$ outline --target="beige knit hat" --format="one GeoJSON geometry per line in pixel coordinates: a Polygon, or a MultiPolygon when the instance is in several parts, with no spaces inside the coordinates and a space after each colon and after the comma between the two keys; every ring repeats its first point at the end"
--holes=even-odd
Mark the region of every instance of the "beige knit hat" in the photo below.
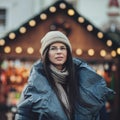
{"type": "Polygon", "coordinates": [[[61,42],[67,45],[70,49],[72,52],[72,48],[68,38],[67,39],[66,34],[65,36],[62,32],[58,31],[51,31],[47,33],[41,40],[41,48],[40,51],[42,56],[44,52],[47,47],[51,44],[55,42],[61,42]]]}

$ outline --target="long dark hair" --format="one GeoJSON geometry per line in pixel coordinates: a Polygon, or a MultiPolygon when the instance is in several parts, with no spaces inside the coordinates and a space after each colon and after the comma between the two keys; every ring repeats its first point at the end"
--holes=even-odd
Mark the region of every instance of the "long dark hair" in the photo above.
{"type": "MultiPolygon", "coordinates": [[[[67,93],[69,101],[71,108],[71,116],[72,116],[75,109],[75,105],[79,100],[79,92],[78,83],[77,79],[75,75],[75,67],[73,61],[72,54],[68,46],[66,46],[67,48],[67,59],[64,65],[68,71],[69,75],[67,77],[67,85],[68,89],[69,89],[67,93]]],[[[59,95],[57,91],[57,89],[55,85],[55,83],[52,77],[49,66],[50,64],[49,58],[48,55],[49,49],[50,45],[44,52],[42,59],[45,73],[48,80],[48,81],[52,87],[53,89],[56,93],[59,98],[59,95]]]]}

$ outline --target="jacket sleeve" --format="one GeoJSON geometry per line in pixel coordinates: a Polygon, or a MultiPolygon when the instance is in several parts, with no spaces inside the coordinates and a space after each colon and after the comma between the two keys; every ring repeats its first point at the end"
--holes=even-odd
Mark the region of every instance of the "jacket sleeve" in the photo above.
{"type": "Polygon", "coordinates": [[[85,116],[86,114],[89,115],[98,116],[98,114],[100,110],[104,105],[108,97],[108,96],[112,95],[116,94],[115,93],[112,89],[108,88],[105,81],[103,77],[99,75],[86,63],[78,59],[74,59],[74,61],[77,67],[77,71],[79,82],[79,90],[80,94],[81,102],[78,106],[78,110],[80,114],[85,116]]]}
{"type": "Polygon", "coordinates": [[[44,77],[40,76],[36,70],[35,68],[32,68],[29,79],[28,78],[28,82],[27,84],[22,92],[20,100],[17,106],[17,112],[15,116],[15,120],[35,120],[39,118],[39,120],[42,120],[44,116],[45,117],[48,115],[46,114],[43,115],[47,109],[47,106],[46,106],[48,102],[47,99],[48,95],[48,91],[46,89],[47,86],[45,86],[43,85],[47,83],[43,83],[45,82],[44,77]]]}
{"type": "Polygon", "coordinates": [[[32,111],[31,107],[32,109],[32,97],[31,92],[32,88],[27,85],[24,89],[21,95],[21,97],[18,105],[17,106],[17,112],[15,116],[15,120],[33,120],[33,116],[35,119],[37,116],[38,115],[33,112],[32,111]]]}

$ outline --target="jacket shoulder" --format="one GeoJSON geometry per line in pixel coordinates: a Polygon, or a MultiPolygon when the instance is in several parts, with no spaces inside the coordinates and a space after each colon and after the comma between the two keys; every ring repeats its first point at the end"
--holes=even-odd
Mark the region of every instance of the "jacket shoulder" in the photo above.
{"type": "Polygon", "coordinates": [[[86,68],[94,72],[96,71],[89,65],[88,64],[85,60],[78,58],[73,58],[73,62],[75,66],[75,67],[78,71],[78,69],[86,68]]]}
{"type": "Polygon", "coordinates": [[[33,87],[37,90],[39,91],[43,91],[49,88],[50,88],[49,85],[49,83],[45,75],[43,68],[43,64],[41,60],[40,60],[36,62],[35,62],[32,67],[30,73],[28,80],[28,85],[33,87]]]}
{"type": "Polygon", "coordinates": [[[40,60],[36,61],[32,66],[32,68],[36,69],[37,70],[43,70],[43,62],[40,60]]]}
{"type": "Polygon", "coordinates": [[[73,63],[77,65],[79,65],[83,63],[84,62],[86,62],[79,58],[75,58],[74,56],[73,61],[73,63]]]}

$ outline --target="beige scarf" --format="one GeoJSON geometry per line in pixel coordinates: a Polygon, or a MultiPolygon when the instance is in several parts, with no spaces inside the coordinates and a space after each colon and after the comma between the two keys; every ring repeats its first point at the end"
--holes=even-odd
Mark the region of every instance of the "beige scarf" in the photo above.
{"type": "Polygon", "coordinates": [[[68,116],[70,116],[70,106],[67,95],[62,85],[63,84],[67,83],[66,82],[66,76],[68,75],[68,71],[65,70],[67,69],[62,69],[64,70],[60,71],[55,67],[52,65],[50,65],[50,70],[51,68],[52,75],[55,81],[56,86],[58,90],[60,97],[61,100],[65,107],[67,111],[68,116]]]}

